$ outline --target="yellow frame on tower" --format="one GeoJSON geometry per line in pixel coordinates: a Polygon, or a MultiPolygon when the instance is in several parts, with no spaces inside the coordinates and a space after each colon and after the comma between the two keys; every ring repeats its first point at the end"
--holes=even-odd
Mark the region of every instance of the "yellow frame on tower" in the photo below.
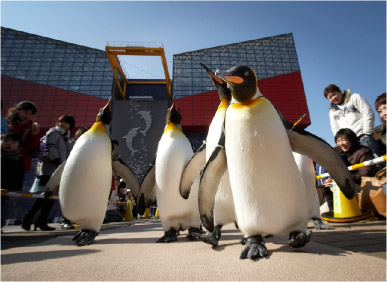
{"type": "Polygon", "coordinates": [[[166,84],[168,96],[169,101],[171,98],[171,81],[168,70],[167,63],[163,47],[152,47],[130,46],[106,46],[105,49],[113,71],[114,76],[117,82],[122,98],[125,99],[126,88],[127,84],[166,84]],[[150,80],[152,81],[131,80],[127,78],[118,59],[118,55],[160,56],[164,71],[165,76],[165,80],[150,80]],[[121,85],[120,77],[122,80],[123,85],[121,85]]]}

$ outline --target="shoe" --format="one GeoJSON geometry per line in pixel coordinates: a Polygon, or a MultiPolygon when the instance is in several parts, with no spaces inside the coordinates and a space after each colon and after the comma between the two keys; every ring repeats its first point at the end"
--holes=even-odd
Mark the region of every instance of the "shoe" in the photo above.
{"type": "Polygon", "coordinates": [[[38,227],[39,228],[43,231],[52,231],[56,229],[56,228],[48,226],[46,222],[42,221],[37,221],[36,223],[35,221],[34,227],[34,231],[36,231],[38,227]]]}
{"type": "Polygon", "coordinates": [[[61,228],[67,230],[74,229],[74,227],[72,223],[70,222],[66,222],[61,224],[61,228]]]}
{"type": "Polygon", "coordinates": [[[26,212],[23,217],[21,224],[21,226],[24,230],[29,231],[31,228],[32,221],[34,216],[34,214],[27,212],[26,212]]]}

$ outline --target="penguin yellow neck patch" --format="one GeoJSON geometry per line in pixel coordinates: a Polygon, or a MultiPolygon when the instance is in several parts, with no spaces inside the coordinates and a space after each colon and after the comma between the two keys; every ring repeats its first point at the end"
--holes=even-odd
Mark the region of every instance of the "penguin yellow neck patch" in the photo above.
{"type": "Polygon", "coordinates": [[[229,104],[227,99],[223,99],[222,98],[221,103],[218,108],[217,111],[221,110],[226,109],[228,108],[229,104]]]}
{"type": "Polygon", "coordinates": [[[231,104],[231,107],[234,108],[238,108],[251,107],[261,103],[266,100],[261,98],[265,98],[262,96],[259,97],[254,99],[246,102],[241,103],[237,103],[231,104]]]}
{"type": "Polygon", "coordinates": [[[88,130],[91,132],[98,133],[102,133],[106,134],[106,130],[105,127],[102,122],[95,122],[93,126],[88,130]]]}
{"type": "Polygon", "coordinates": [[[171,131],[177,130],[177,131],[181,132],[180,128],[178,127],[173,123],[168,123],[167,127],[165,128],[164,133],[171,131]]]}

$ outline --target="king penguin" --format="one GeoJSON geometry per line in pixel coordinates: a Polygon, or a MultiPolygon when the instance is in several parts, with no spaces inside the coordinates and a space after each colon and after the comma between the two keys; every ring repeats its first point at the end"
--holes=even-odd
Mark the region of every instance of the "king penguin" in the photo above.
{"type": "MultiPolygon", "coordinates": [[[[196,238],[217,247],[221,234],[221,229],[223,225],[234,222],[236,219],[230,184],[228,177],[228,170],[226,170],[220,180],[216,191],[214,207],[214,232],[200,233],[193,234],[196,238]]],[[[205,143],[205,157],[200,166],[201,169],[211,156],[211,154],[218,146],[222,146],[222,139],[224,139],[224,124],[226,113],[231,97],[231,92],[227,87],[225,82],[217,77],[208,67],[203,64],[200,65],[207,71],[213,83],[217,89],[220,101],[219,105],[209,127],[205,143]]],[[[183,197],[187,198],[189,194],[192,182],[198,173],[197,173],[190,177],[191,181],[186,183],[184,177],[187,177],[188,171],[196,171],[187,165],[180,184],[180,191],[183,197]]],[[[204,145],[197,151],[201,152],[204,148],[204,145]]],[[[207,187],[204,189],[213,189],[216,187],[207,187]]],[[[194,162],[199,162],[199,159],[194,162]]]]}
{"type": "Polygon", "coordinates": [[[169,243],[177,240],[177,233],[182,230],[189,230],[188,238],[193,238],[191,233],[197,233],[201,231],[201,226],[198,205],[198,187],[199,177],[194,183],[192,187],[192,193],[188,199],[183,199],[179,192],[179,187],[182,174],[186,165],[193,155],[191,143],[181,130],[181,115],[174,102],[168,110],[166,120],[166,126],[159,142],[156,155],[155,163],[148,172],[143,181],[140,188],[138,200],[139,210],[143,210],[144,200],[150,199],[155,188],[158,209],[161,222],[165,234],[156,241],[159,242],[169,243]]]}
{"type": "MultiPolygon", "coordinates": [[[[289,245],[293,247],[302,247],[310,240],[311,232],[306,229],[309,218],[307,205],[299,205],[307,202],[306,189],[293,156],[286,130],[275,108],[259,91],[255,72],[251,68],[244,66],[236,66],[226,72],[217,76],[226,81],[232,95],[232,101],[226,112],[225,125],[225,148],[217,153],[217,159],[207,163],[201,178],[204,183],[210,178],[211,170],[216,167],[214,178],[220,178],[219,173],[223,174],[227,165],[229,172],[229,177],[238,225],[246,241],[246,246],[239,257],[254,259],[267,256],[267,250],[263,241],[263,236],[289,233],[289,245]],[[278,178],[278,170],[283,174],[278,178]]],[[[205,218],[200,211],[203,224],[206,226],[205,218]]]]}
{"type": "Polygon", "coordinates": [[[111,121],[110,105],[110,101],[99,113],[93,126],[77,140],[66,162],[61,176],[59,194],[60,205],[63,216],[79,225],[81,229],[72,239],[75,245],[80,246],[92,244],[99,232],[105,216],[109,193],[111,187],[112,171],[111,142],[105,126],[109,125],[111,121]]]}

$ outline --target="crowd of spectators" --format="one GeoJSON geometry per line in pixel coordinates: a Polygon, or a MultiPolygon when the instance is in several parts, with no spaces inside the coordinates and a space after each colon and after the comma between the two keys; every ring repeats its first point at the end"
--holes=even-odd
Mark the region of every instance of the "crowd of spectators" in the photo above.
{"type": "MultiPolygon", "coordinates": [[[[374,127],[375,116],[371,106],[360,94],[355,93],[351,93],[350,89],[342,91],[338,86],[331,84],[324,89],[324,97],[330,101],[329,115],[331,127],[336,145],[335,149],[339,154],[347,166],[350,166],[361,163],[386,155],[386,141],[385,137],[386,131],[386,93],[383,93],[375,99],[375,110],[379,114],[381,125],[374,127]]],[[[361,184],[361,177],[372,177],[380,170],[386,167],[384,162],[373,166],[364,167],[351,171],[356,184],[361,184]]],[[[317,187],[322,188],[323,194],[331,212],[333,209],[333,196],[330,188],[333,180],[330,177],[317,181],[317,187]]],[[[325,169],[316,163],[317,176],[326,173],[325,169]]]]}
{"type": "MultiPolygon", "coordinates": [[[[36,180],[28,188],[29,193],[41,194],[45,192],[45,185],[49,180],[55,169],[67,159],[77,139],[90,128],[79,126],[72,139],[71,134],[75,129],[75,120],[72,115],[64,114],[59,117],[55,125],[44,134],[41,130],[39,124],[35,120],[35,116],[38,110],[35,104],[30,101],[23,101],[9,109],[6,117],[2,116],[1,135],[1,187],[2,191],[19,192],[24,192],[26,174],[32,172],[36,180]],[[36,167],[32,165],[35,160],[40,164],[36,167]]],[[[31,206],[21,219],[21,227],[27,231],[31,230],[31,225],[34,224],[34,231],[38,228],[44,231],[52,231],[56,228],[48,226],[49,216],[55,201],[46,196],[35,200],[31,206]]],[[[110,201],[107,210],[107,221],[120,221],[125,213],[126,205],[117,205],[117,203],[129,200],[134,204],[134,199],[130,195],[130,189],[126,188],[125,183],[121,183],[120,189],[112,184],[112,192],[116,194],[115,201],[110,201]],[[112,220],[108,217],[112,206],[114,206],[113,212],[117,211],[116,218],[112,220]]],[[[18,198],[11,197],[4,193],[1,198],[2,210],[1,228],[5,226],[8,220],[18,208],[18,198]]],[[[64,217],[61,219],[63,229],[74,229],[73,223],[64,217]]],[[[114,183],[116,178],[119,184],[120,179],[116,175],[112,182],[114,183]]]]}

